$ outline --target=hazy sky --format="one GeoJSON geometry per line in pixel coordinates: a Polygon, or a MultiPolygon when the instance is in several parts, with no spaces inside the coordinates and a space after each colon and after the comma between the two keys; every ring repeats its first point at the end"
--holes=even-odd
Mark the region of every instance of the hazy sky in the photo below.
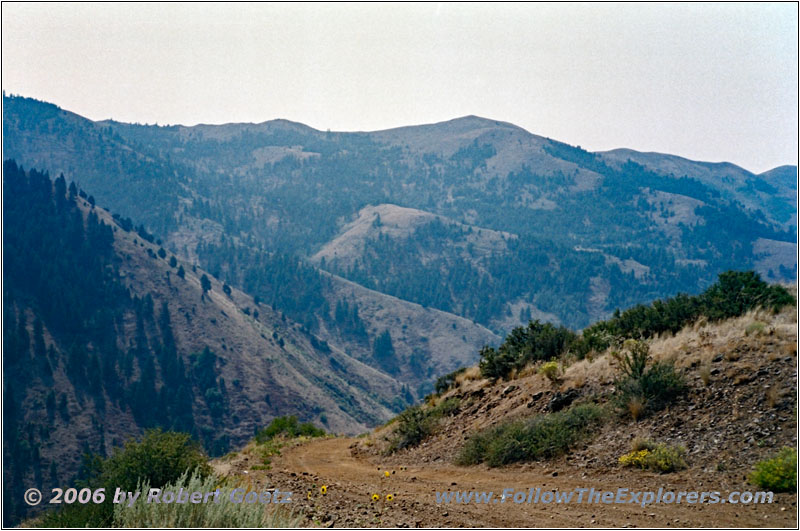
{"type": "Polygon", "coordinates": [[[402,5],[128,4],[2,4],[2,88],[6,91],[49,101],[90,118],[165,124],[256,122],[277,118],[295,120],[323,130],[371,130],[440,121],[471,114],[512,122],[534,133],[597,150],[620,147],[673,153],[700,160],[729,160],[755,172],[798,161],[798,4],[406,4],[402,5]]]}

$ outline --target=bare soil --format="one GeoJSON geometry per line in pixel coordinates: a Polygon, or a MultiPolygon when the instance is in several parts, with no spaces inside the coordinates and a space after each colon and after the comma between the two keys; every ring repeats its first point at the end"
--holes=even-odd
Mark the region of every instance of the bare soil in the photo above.
{"type": "Polygon", "coordinates": [[[772,504],[749,505],[717,504],[626,505],[533,503],[437,504],[435,492],[451,490],[491,490],[498,498],[505,487],[520,490],[539,487],[543,490],[564,491],[579,488],[612,491],[622,488],[637,490],[710,491],[757,490],[739,481],[722,477],[707,478],[694,469],[666,475],[637,470],[583,470],[552,464],[528,464],[489,470],[486,466],[462,467],[442,462],[423,465],[386,463],[378,457],[355,451],[357,439],[334,438],[308,441],[286,448],[267,471],[247,469],[250,458],[245,451],[226,463],[217,463],[218,471],[247,480],[254,488],[275,488],[293,492],[291,509],[303,517],[302,525],[310,527],[692,527],[797,527],[796,494],[776,494],[772,504]],[[376,504],[370,498],[374,492],[382,497],[376,504]],[[387,493],[395,494],[391,503],[384,500],[387,493]],[[323,496],[319,490],[325,484],[328,493],[323,496]]]}

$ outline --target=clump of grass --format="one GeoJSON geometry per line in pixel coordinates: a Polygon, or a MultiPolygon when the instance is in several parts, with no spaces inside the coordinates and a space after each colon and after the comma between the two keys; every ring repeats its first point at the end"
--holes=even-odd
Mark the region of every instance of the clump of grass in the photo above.
{"type": "Polygon", "coordinates": [[[750,476],[751,483],[763,488],[769,489],[775,492],[792,492],[797,490],[797,451],[793,448],[785,447],[774,457],[760,462],[755,465],[755,469],[750,476]]]}
{"type": "Polygon", "coordinates": [[[633,420],[637,421],[640,417],[645,408],[646,402],[644,398],[638,395],[633,395],[628,398],[626,406],[633,420]]]}
{"type": "Polygon", "coordinates": [[[456,376],[456,384],[460,385],[465,382],[471,381],[478,380],[482,378],[479,367],[477,366],[473,366],[468,368],[456,376]]]}
{"type": "Polygon", "coordinates": [[[740,357],[740,353],[736,350],[733,348],[729,348],[725,353],[724,358],[728,361],[738,361],[740,357]]]}
{"type": "Polygon", "coordinates": [[[554,383],[559,380],[560,370],[558,362],[554,360],[552,360],[541,365],[538,370],[538,373],[544,375],[550,382],[554,383]]]}
{"type": "Polygon", "coordinates": [[[150,488],[149,483],[140,484],[138,491],[142,493],[132,505],[120,504],[114,506],[114,527],[145,528],[264,528],[297,527],[301,520],[268,503],[232,503],[227,500],[234,488],[229,486],[219,486],[220,480],[214,476],[202,477],[196,473],[188,474],[183,475],[174,482],[165,485],[162,491],[180,492],[181,487],[186,492],[213,492],[219,487],[220,503],[148,503],[146,494],[150,488]]]}
{"type": "Polygon", "coordinates": [[[766,395],[766,400],[767,404],[770,409],[774,408],[779,401],[781,396],[780,389],[778,385],[773,385],[767,390],[766,395]]]}
{"type": "Polygon", "coordinates": [[[491,468],[514,462],[548,459],[562,455],[577,443],[590,435],[606,415],[604,409],[596,404],[589,403],[574,406],[564,411],[536,416],[529,419],[506,422],[496,427],[479,432],[470,437],[458,456],[457,463],[464,465],[470,465],[486,462],[491,468]]]}
{"type": "Polygon", "coordinates": [[[631,446],[631,451],[637,452],[643,450],[653,450],[658,444],[646,438],[637,437],[632,441],[631,446]]]}
{"type": "Polygon", "coordinates": [[[703,364],[698,371],[701,380],[705,386],[709,386],[711,379],[711,367],[707,364],[703,364]]]}
{"type": "Polygon", "coordinates": [[[755,320],[746,326],[745,335],[749,336],[754,334],[757,335],[761,335],[765,330],[766,323],[761,321],[755,320]]]}
{"type": "Polygon", "coordinates": [[[585,366],[581,366],[577,367],[573,366],[573,369],[569,375],[569,379],[570,385],[574,388],[578,389],[582,388],[586,385],[587,379],[587,371],[585,366]]]}
{"type": "Polygon", "coordinates": [[[387,453],[393,453],[404,448],[416,446],[429,436],[434,433],[441,418],[455,414],[459,410],[460,402],[459,398],[451,397],[432,406],[419,405],[408,408],[397,417],[397,425],[387,453]]]}
{"type": "Polygon", "coordinates": [[[453,387],[457,380],[459,376],[467,371],[467,367],[462,367],[450,373],[440,377],[436,381],[434,386],[436,394],[441,394],[453,387]]]}
{"type": "Polygon", "coordinates": [[[624,455],[619,458],[619,463],[624,466],[637,467],[643,469],[650,469],[662,473],[666,473],[687,468],[687,464],[685,460],[686,449],[682,446],[661,444],[647,440],[637,439],[632,446],[632,451],[624,455]]]}

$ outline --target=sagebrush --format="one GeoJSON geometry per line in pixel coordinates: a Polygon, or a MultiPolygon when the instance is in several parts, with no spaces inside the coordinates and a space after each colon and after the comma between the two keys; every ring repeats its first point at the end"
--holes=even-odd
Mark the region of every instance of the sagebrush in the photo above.
{"type": "Polygon", "coordinates": [[[485,462],[492,468],[514,462],[546,459],[556,457],[565,453],[577,443],[590,435],[600,424],[605,415],[605,410],[597,404],[589,403],[574,406],[564,411],[536,416],[529,419],[510,421],[477,433],[470,437],[460,452],[457,462],[463,465],[471,465],[485,462]]]}
{"type": "Polygon", "coordinates": [[[162,490],[178,492],[182,489],[187,492],[211,492],[219,489],[219,502],[197,503],[147,503],[147,494],[151,485],[146,482],[139,485],[136,489],[142,493],[132,505],[118,504],[114,506],[113,523],[114,527],[136,528],[270,528],[297,527],[301,519],[292,515],[281,505],[257,502],[251,503],[235,503],[229,500],[234,487],[221,485],[218,477],[212,475],[204,478],[196,473],[183,475],[175,481],[164,486],[162,490]]]}

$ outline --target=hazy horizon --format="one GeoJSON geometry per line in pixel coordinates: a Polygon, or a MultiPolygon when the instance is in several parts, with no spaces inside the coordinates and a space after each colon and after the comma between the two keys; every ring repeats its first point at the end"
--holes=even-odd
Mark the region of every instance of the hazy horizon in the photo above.
{"type": "Polygon", "coordinates": [[[359,5],[189,4],[3,4],[3,91],[50,102],[93,120],[186,125],[291,120],[320,130],[371,131],[446,121],[469,115],[512,123],[532,133],[598,151],[620,148],[673,154],[695,160],[731,162],[755,173],[797,162],[797,6],[788,4],[535,4],[359,5]]]}

